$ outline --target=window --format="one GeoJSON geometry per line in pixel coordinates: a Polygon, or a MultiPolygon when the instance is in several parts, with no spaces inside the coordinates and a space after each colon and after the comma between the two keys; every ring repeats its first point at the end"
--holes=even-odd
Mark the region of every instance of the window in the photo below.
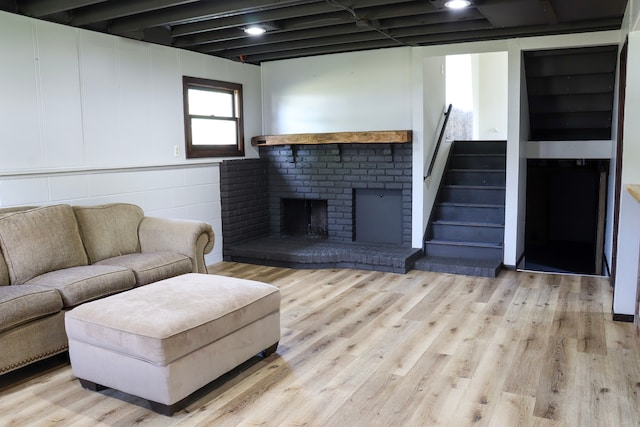
{"type": "Polygon", "coordinates": [[[242,115],[242,85],[234,83],[183,76],[184,113],[185,117],[186,158],[244,156],[244,145],[242,115]]]}

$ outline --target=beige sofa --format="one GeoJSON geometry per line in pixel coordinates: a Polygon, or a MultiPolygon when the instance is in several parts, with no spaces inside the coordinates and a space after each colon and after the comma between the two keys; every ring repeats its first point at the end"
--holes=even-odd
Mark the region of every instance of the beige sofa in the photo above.
{"type": "Polygon", "coordinates": [[[64,325],[64,312],[83,303],[171,277],[193,272],[206,273],[205,255],[213,249],[214,237],[211,225],[202,222],[146,217],[140,207],[131,204],[117,203],[97,206],[74,206],[63,204],[50,206],[0,209],[0,349],[0,375],[38,360],[66,351],[68,346],[64,325]]]}

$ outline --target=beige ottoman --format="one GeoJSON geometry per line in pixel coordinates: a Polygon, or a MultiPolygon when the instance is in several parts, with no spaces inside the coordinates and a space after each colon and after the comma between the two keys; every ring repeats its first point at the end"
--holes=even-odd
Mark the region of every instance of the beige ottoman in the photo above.
{"type": "Polygon", "coordinates": [[[155,411],[169,416],[186,406],[190,394],[259,353],[266,356],[276,351],[280,335],[280,294],[278,288],[261,282],[211,275],[191,273],[147,285],[81,305],[66,313],[65,322],[69,343],[69,353],[73,372],[85,388],[96,390],[108,387],[147,399],[155,411]]]}

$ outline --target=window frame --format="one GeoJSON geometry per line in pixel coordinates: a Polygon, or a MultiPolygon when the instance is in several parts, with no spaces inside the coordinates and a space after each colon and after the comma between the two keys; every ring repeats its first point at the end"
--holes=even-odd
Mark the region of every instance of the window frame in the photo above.
{"type": "Polygon", "coordinates": [[[193,158],[216,157],[231,157],[244,156],[244,136],[243,125],[242,84],[187,76],[183,76],[183,106],[185,134],[185,153],[187,159],[193,158]],[[206,118],[216,120],[214,116],[191,115],[189,112],[189,100],[188,93],[189,89],[196,89],[229,93],[233,94],[234,104],[234,117],[221,117],[217,120],[231,121],[235,121],[236,125],[236,135],[237,139],[236,144],[222,144],[196,145],[192,144],[192,131],[191,122],[193,118],[199,119],[206,118]]]}

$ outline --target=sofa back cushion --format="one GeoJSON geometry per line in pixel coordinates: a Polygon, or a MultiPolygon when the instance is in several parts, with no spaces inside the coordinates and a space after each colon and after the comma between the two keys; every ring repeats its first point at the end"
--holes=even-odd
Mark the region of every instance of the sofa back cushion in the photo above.
{"type": "Polygon", "coordinates": [[[68,205],[53,205],[7,214],[0,217],[0,248],[6,262],[11,284],[21,284],[41,274],[51,271],[87,264],[88,260],[84,249],[72,207],[68,205]]]}
{"type": "MultiPolygon", "coordinates": [[[[0,286],[11,285],[8,268],[4,259],[1,248],[0,249],[0,286]]],[[[19,206],[21,207],[16,207],[0,208],[0,217],[6,216],[8,214],[20,211],[29,210],[38,206],[19,206]]]]}
{"type": "Polygon", "coordinates": [[[119,203],[93,206],[75,206],[74,209],[82,238],[90,263],[94,263],[108,258],[140,252],[140,247],[138,235],[138,228],[144,214],[141,208],[133,204],[119,203]]]}
{"type": "MultiPolygon", "coordinates": [[[[4,259],[4,255],[2,253],[2,248],[0,248],[0,286],[6,286],[11,284],[11,280],[9,277],[9,269],[7,268],[7,264],[4,259]]],[[[25,211],[30,209],[37,208],[37,206],[14,206],[9,208],[0,208],[0,218],[8,214],[16,212],[25,211]]]]}
{"type": "Polygon", "coordinates": [[[8,269],[1,250],[0,251],[0,286],[10,285],[10,281],[8,269]]]}

